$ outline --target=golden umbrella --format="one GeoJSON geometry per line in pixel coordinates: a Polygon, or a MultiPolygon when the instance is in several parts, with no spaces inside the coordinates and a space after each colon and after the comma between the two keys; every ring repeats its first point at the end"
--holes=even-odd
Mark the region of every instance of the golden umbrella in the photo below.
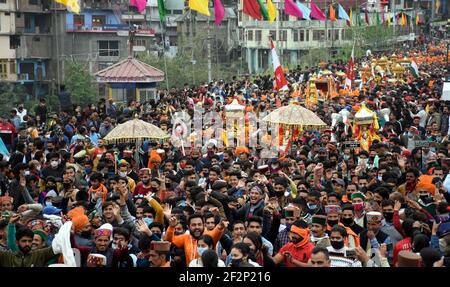
{"type": "MultiPolygon", "coordinates": [[[[158,140],[168,140],[171,136],[158,127],[154,125],[138,119],[137,116],[135,118],[117,126],[106,135],[104,139],[105,143],[114,143],[118,144],[123,143],[135,143],[136,149],[135,153],[135,157],[136,163],[140,164],[139,157],[139,148],[143,141],[151,139],[158,140]]],[[[117,169],[117,158],[116,160],[116,171],[117,169]]],[[[117,157],[117,152],[114,156],[117,157]]]]}
{"type": "Polygon", "coordinates": [[[288,105],[275,110],[262,119],[262,120],[271,124],[277,124],[289,127],[297,128],[301,131],[304,129],[322,129],[328,126],[313,112],[301,106],[297,102],[292,102],[288,105]]]}

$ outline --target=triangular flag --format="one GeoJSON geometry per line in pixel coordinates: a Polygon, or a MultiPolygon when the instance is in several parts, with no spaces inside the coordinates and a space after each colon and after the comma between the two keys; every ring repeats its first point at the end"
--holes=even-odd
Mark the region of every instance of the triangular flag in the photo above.
{"type": "Polygon", "coordinates": [[[264,19],[263,18],[260,7],[257,1],[258,0],[243,0],[243,12],[248,15],[255,19],[260,20],[264,19]]]}
{"type": "Polygon", "coordinates": [[[224,7],[223,6],[220,0],[214,0],[214,7],[215,19],[215,23],[216,25],[220,25],[224,17],[225,13],[224,7]]]}
{"type": "Polygon", "coordinates": [[[165,5],[164,0],[158,0],[158,10],[161,23],[165,21],[166,13],[165,5]]]}
{"type": "Polygon", "coordinates": [[[303,17],[302,18],[306,20],[311,20],[310,16],[311,12],[311,11],[307,6],[303,4],[298,0],[294,0],[294,1],[299,9],[300,9],[303,15],[303,17]]]}
{"type": "Polygon", "coordinates": [[[390,26],[391,24],[391,17],[388,13],[387,25],[390,26]]]}
{"type": "Polygon", "coordinates": [[[417,13],[416,15],[416,20],[415,18],[416,25],[419,25],[420,21],[419,15],[417,13]]]}
{"type": "Polygon", "coordinates": [[[208,0],[189,0],[189,8],[198,12],[205,15],[210,16],[210,14],[208,4],[208,0]]]}
{"type": "Polygon", "coordinates": [[[341,4],[338,4],[338,18],[343,19],[347,21],[351,20],[350,19],[349,16],[346,12],[344,8],[343,8],[341,4]]]}
{"type": "Polygon", "coordinates": [[[299,7],[292,1],[294,0],[286,0],[285,3],[285,7],[284,12],[288,15],[293,16],[299,18],[303,18],[303,14],[299,7]]]}
{"type": "MultiPolygon", "coordinates": [[[[66,6],[68,11],[76,14],[80,14],[80,4],[79,0],[53,0],[56,2],[62,4],[66,6]]],[[[141,1],[145,1],[146,3],[146,0],[139,0],[141,1]]],[[[132,0],[132,2],[134,1],[138,1],[136,0],[132,0]]]]}
{"type": "Polygon", "coordinates": [[[402,12],[401,17],[401,25],[404,26],[406,25],[405,16],[402,12]]]}
{"type": "Polygon", "coordinates": [[[276,8],[272,1],[273,0],[267,0],[267,6],[269,18],[269,23],[272,23],[276,18],[276,8]]]}
{"type": "Polygon", "coordinates": [[[332,5],[330,3],[329,10],[329,17],[331,21],[336,21],[336,18],[335,11],[332,5]]]}
{"type": "Polygon", "coordinates": [[[277,90],[284,90],[288,89],[287,84],[287,82],[284,76],[282,67],[280,62],[273,42],[271,38],[270,40],[271,50],[272,60],[274,72],[274,88],[277,90]]]}
{"type": "Polygon", "coordinates": [[[327,19],[325,15],[313,1],[314,0],[311,0],[310,4],[311,8],[311,12],[310,17],[321,21],[326,21],[327,19]]]}

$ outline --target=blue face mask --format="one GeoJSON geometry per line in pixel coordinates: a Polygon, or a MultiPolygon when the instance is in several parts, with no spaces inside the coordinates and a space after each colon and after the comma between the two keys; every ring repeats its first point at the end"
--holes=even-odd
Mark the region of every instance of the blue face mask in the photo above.
{"type": "Polygon", "coordinates": [[[153,218],[144,217],[143,220],[147,226],[153,223],[153,218]]]}
{"type": "Polygon", "coordinates": [[[209,249],[206,247],[198,247],[197,249],[199,256],[203,256],[201,255],[207,250],[209,249]]]}
{"type": "Polygon", "coordinates": [[[92,169],[90,168],[85,168],[85,173],[89,175],[90,174],[92,173],[92,169]]]}
{"type": "Polygon", "coordinates": [[[307,203],[308,208],[312,210],[316,209],[317,208],[317,204],[315,204],[307,203]]]}
{"type": "Polygon", "coordinates": [[[145,258],[140,259],[142,258],[137,259],[136,266],[139,267],[150,267],[150,263],[149,259],[145,257],[145,258]]]}

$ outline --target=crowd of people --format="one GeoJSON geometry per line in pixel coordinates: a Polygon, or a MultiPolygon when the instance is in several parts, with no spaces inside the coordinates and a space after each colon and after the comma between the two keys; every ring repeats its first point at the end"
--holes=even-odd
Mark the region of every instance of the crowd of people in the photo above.
{"type": "MultiPolygon", "coordinates": [[[[161,91],[159,100],[142,103],[132,101],[120,109],[111,99],[50,115],[44,98],[33,111],[27,111],[22,104],[1,118],[0,131],[4,145],[0,161],[1,216],[0,221],[0,267],[57,266],[61,264],[83,267],[433,267],[450,266],[450,177],[449,104],[439,100],[446,71],[440,62],[424,61],[419,64],[421,75],[417,78],[405,71],[404,81],[389,81],[387,77],[367,83],[357,96],[349,92],[326,101],[320,101],[311,109],[331,127],[332,114],[347,108],[351,119],[362,103],[375,112],[389,108],[389,121],[380,121],[379,140],[374,140],[368,150],[346,146],[345,142],[353,140],[351,129],[343,122],[323,131],[305,130],[299,133],[288,150],[276,158],[261,157],[261,146],[221,147],[210,141],[200,146],[175,147],[170,141],[145,141],[136,152],[134,144],[105,142],[103,138],[117,125],[138,116],[172,134],[174,114],[184,112],[192,116],[194,106],[200,104],[207,110],[223,111],[224,105],[236,98],[257,114],[264,114],[293,99],[295,85],[306,86],[308,79],[326,68],[333,72],[346,70],[346,63],[329,63],[327,67],[299,68],[286,73],[290,91],[278,92],[273,90],[273,78],[268,76],[234,77],[229,83],[220,80],[194,87],[161,91]],[[416,141],[429,141],[429,145],[414,146],[416,141]],[[73,256],[66,250],[72,248],[75,260],[68,260],[73,256]]],[[[441,57],[445,52],[440,43],[424,43],[390,52],[410,57],[416,53],[441,57]]],[[[355,71],[359,70],[366,58],[356,60],[355,71]]],[[[341,89],[345,84],[337,81],[341,89]]]]}

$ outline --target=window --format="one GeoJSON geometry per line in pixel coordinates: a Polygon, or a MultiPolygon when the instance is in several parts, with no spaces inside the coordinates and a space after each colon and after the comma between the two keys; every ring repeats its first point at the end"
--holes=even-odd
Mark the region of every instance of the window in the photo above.
{"type": "Polygon", "coordinates": [[[93,15],[92,18],[92,26],[95,27],[102,26],[104,25],[106,21],[106,17],[103,15],[93,15]]]}
{"type": "Polygon", "coordinates": [[[183,10],[173,10],[173,14],[178,15],[179,15],[183,14],[183,10]]]}
{"type": "Polygon", "coordinates": [[[8,77],[7,66],[7,61],[5,60],[0,60],[0,79],[6,79],[8,77]]]}
{"type": "Polygon", "coordinates": [[[29,0],[28,3],[29,1],[29,5],[38,5],[38,0],[29,0]]]}
{"type": "Polygon", "coordinates": [[[332,30],[328,30],[328,39],[329,39],[333,38],[331,37],[332,33],[332,30]]]}
{"type": "Polygon", "coordinates": [[[293,35],[293,40],[294,42],[298,42],[299,41],[298,32],[299,31],[294,31],[296,30],[292,31],[293,35]]]}
{"type": "Polygon", "coordinates": [[[74,15],[74,20],[73,18],[74,26],[75,27],[83,27],[85,24],[85,19],[84,15],[74,15]]]}
{"type": "Polygon", "coordinates": [[[401,0],[395,0],[395,5],[400,5],[401,4],[401,0]]]}
{"type": "Polygon", "coordinates": [[[0,3],[6,3],[6,0],[0,0],[0,3]]]}
{"type": "Polygon", "coordinates": [[[306,30],[305,33],[305,37],[306,35],[305,41],[309,42],[310,33],[309,30],[306,30]]]}
{"type": "Polygon", "coordinates": [[[325,31],[323,30],[314,30],[313,33],[313,41],[320,41],[325,39],[325,31]]]}
{"type": "Polygon", "coordinates": [[[98,48],[99,56],[106,57],[118,57],[119,55],[119,41],[98,41],[98,48]]]}
{"type": "Polygon", "coordinates": [[[289,21],[289,15],[287,15],[283,10],[282,12],[278,11],[278,15],[280,19],[278,20],[283,21],[289,21]]]}
{"type": "Polygon", "coordinates": [[[305,31],[303,30],[299,30],[300,37],[299,37],[301,42],[305,41],[305,31]]]}
{"type": "Polygon", "coordinates": [[[272,37],[272,38],[275,42],[277,39],[276,31],[274,30],[270,30],[270,32],[269,32],[272,37]]]}
{"type": "Polygon", "coordinates": [[[287,30],[283,30],[281,31],[280,32],[280,41],[287,41],[287,30]]]}
{"type": "Polygon", "coordinates": [[[255,34],[256,41],[261,41],[262,39],[262,32],[261,30],[257,30],[256,29],[255,34]]]}
{"type": "Polygon", "coordinates": [[[253,41],[253,30],[248,30],[247,33],[247,40],[249,41],[253,41]]]}
{"type": "Polygon", "coordinates": [[[240,41],[244,41],[244,37],[243,36],[244,32],[245,31],[241,30],[239,32],[239,39],[240,41]]]}
{"type": "Polygon", "coordinates": [[[146,43],[147,45],[147,43],[145,39],[136,39],[135,42],[135,46],[142,46],[147,47],[146,43]]]}
{"type": "Polygon", "coordinates": [[[11,60],[10,65],[10,71],[9,69],[10,74],[15,74],[16,72],[16,64],[15,60],[11,60]]]}
{"type": "Polygon", "coordinates": [[[339,29],[335,29],[337,30],[334,30],[334,40],[339,40],[339,29]]]}

